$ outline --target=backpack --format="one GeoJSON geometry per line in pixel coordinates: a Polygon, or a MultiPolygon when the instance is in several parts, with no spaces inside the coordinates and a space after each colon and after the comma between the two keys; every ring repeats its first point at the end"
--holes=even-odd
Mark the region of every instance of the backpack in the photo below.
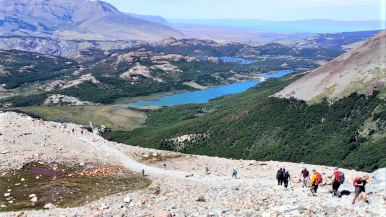
{"type": "Polygon", "coordinates": [[[362,179],[361,177],[358,177],[354,179],[353,184],[354,187],[358,187],[356,185],[359,180],[363,180],[362,179]]]}
{"type": "Polygon", "coordinates": [[[339,172],[338,176],[338,180],[337,181],[342,184],[343,184],[345,180],[345,176],[343,172],[339,172]]]}
{"type": "Polygon", "coordinates": [[[237,171],[235,170],[233,170],[233,174],[236,175],[237,175],[237,171]]]}
{"type": "Polygon", "coordinates": [[[282,171],[278,171],[277,174],[276,178],[279,179],[281,179],[283,176],[283,172],[282,171]]]}
{"type": "Polygon", "coordinates": [[[319,173],[317,173],[317,176],[314,183],[316,185],[318,185],[323,182],[323,179],[321,174],[319,173]]]}

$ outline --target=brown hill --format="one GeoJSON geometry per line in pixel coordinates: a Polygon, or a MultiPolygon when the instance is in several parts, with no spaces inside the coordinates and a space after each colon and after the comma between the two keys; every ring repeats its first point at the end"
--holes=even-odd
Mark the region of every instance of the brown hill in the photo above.
{"type": "Polygon", "coordinates": [[[306,74],[306,75],[294,82],[275,95],[281,97],[293,97],[309,101],[317,101],[325,97],[331,100],[337,99],[348,95],[354,92],[367,94],[371,94],[373,90],[384,90],[386,82],[386,31],[383,31],[372,38],[359,47],[338,57],[330,62],[306,74]]]}

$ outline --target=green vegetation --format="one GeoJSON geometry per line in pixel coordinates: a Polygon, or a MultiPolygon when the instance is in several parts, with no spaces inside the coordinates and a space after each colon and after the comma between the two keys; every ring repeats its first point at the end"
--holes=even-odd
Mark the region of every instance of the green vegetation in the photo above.
{"type": "Polygon", "coordinates": [[[386,159],[380,150],[386,150],[384,108],[378,107],[386,102],[378,96],[378,91],[371,96],[359,95],[355,93],[331,104],[326,101],[310,105],[303,101],[292,99],[283,99],[268,97],[292,81],[285,78],[268,80],[241,94],[221,97],[206,104],[194,105],[184,105],[164,108],[154,111],[148,111],[148,118],[146,122],[146,127],[137,129],[130,132],[116,131],[111,132],[106,138],[128,144],[160,149],[175,150],[178,146],[169,140],[183,135],[194,134],[208,134],[209,138],[184,144],[182,152],[240,159],[273,160],[309,163],[344,167],[369,171],[386,166],[386,159]],[[376,128],[370,130],[371,134],[359,135],[364,124],[369,118],[378,124],[376,128]]]}
{"type": "Polygon", "coordinates": [[[11,50],[0,50],[0,66],[5,67],[0,69],[0,84],[5,84],[7,89],[11,89],[19,87],[24,84],[27,84],[35,82],[41,82],[49,80],[63,76],[69,74],[74,71],[77,64],[76,62],[62,57],[47,56],[35,53],[21,51],[11,50]]]}
{"type": "Polygon", "coordinates": [[[0,209],[1,212],[35,209],[43,209],[45,204],[51,203],[61,208],[75,207],[85,203],[97,200],[102,197],[120,192],[129,191],[140,189],[147,187],[151,184],[150,180],[129,171],[123,168],[117,167],[92,168],[70,167],[62,165],[51,165],[35,163],[31,163],[26,165],[21,169],[9,171],[4,175],[0,177],[0,192],[5,193],[10,193],[10,197],[1,197],[0,203],[7,206],[0,209]],[[31,202],[30,195],[35,194],[37,198],[37,202],[31,202]],[[11,199],[14,203],[8,203],[11,199]]]}

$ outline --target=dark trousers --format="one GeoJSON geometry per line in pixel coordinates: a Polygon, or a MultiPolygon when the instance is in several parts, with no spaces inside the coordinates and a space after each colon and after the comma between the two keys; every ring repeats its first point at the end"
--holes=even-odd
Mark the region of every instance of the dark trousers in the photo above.
{"type": "Polygon", "coordinates": [[[312,184],[311,187],[311,191],[313,194],[317,193],[318,185],[316,185],[312,184]]]}
{"type": "Polygon", "coordinates": [[[287,179],[285,179],[284,182],[284,187],[287,188],[288,186],[288,184],[289,180],[287,179]]]}
{"type": "Polygon", "coordinates": [[[334,196],[340,196],[340,192],[338,190],[341,184],[337,181],[335,180],[333,184],[332,183],[333,192],[334,196]]]}
{"type": "Polygon", "coordinates": [[[278,179],[278,185],[282,185],[283,183],[283,179],[278,179]]]}

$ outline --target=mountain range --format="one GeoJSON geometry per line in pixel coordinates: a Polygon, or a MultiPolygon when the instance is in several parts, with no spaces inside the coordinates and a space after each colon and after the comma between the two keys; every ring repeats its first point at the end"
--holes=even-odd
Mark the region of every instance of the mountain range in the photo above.
{"type": "Polygon", "coordinates": [[[152,41],[169,36],[180,37],[184,35],[179,31],[161,23],[159,17],[155,23],[153,18],[124,13],[106,2],[101,1],[79,0],[0,0],[0,17],[1,35],[4,36],[16,35],[20,36],[51,37],[69,39],[139,39],[152,41]]]}
{"type": "Polygon", "coordinates": [[[308,20],[286,21],[271,21],[256,19],[167,19],[170,23],[175,24],[185,24],[203,25],[212,26],[233,27],[255,29],[266,31],[278,31],[318,33],[354,32],[357,31],[382,30],[385,29],[386,20],[353,21],[344,21],[325,19],[312,19],[308,20]]]}

